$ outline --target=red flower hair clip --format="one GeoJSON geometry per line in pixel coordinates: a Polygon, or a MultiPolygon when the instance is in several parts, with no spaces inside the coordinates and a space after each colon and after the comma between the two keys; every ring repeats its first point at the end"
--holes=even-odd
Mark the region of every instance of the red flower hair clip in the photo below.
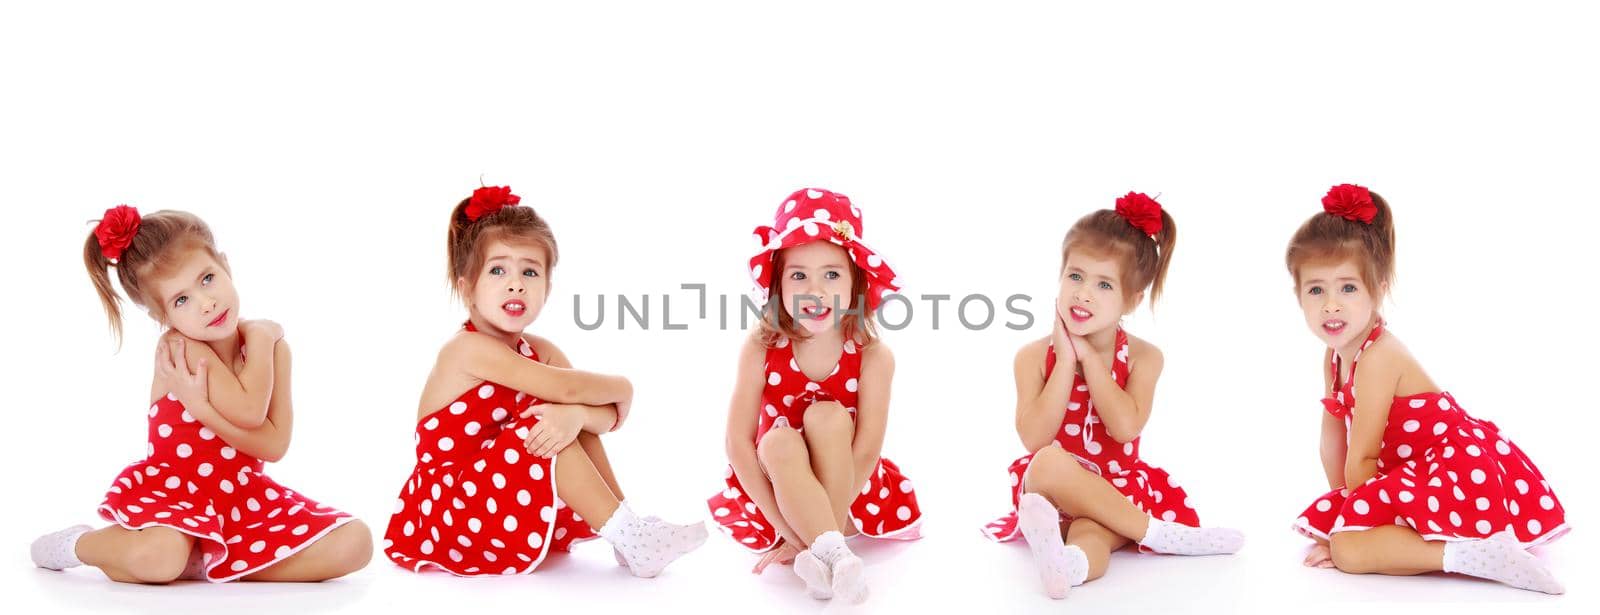
{"type": "Polygon", "coordinates": [[[1352,184],[1342,184],[1332,187],[1322,199],[1324,210],[1328,213],[1353,221],[1357,221],[1367,224],[1371,224],[1376,215],[1378,210],[1373,201],[1370,191],[1364,187],[1352,184]]]}
{"type": "Polygon", "coordinates": [[[465,213],[469,220],[474,222],[487,215],[493,214],[508,206],[514,206],[520,203],[520,197],[512,193],[509,186],[490,187],[486,186],[475,190],[469,200],[465,213]]]}
{"type": "Polygon", "coordinates": [[[1116,200],[1115,212],[1126,220],[1131,225],[1145,234],[1153,237],[1161,232],[1163,225],[1160,204],[1144,193],[1131,192],[1116,200]]]}
{"type": "Polygon", "coordinates": [[[141,217],[136,208],[123,204],[107,210],[95,228],[94,235],[101,248],[101,254],[114,265],[118,263],[122,255],[131,243],[140,225],[141,217]]]}

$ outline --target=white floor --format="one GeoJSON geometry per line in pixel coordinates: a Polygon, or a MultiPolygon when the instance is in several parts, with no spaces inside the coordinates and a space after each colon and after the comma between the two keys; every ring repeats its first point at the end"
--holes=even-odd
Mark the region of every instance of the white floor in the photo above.
{"type": "MultiPolygon", "coordinates": [[[[930,536],[916,543],[855,542],[869,564],[873,594],[860,612],[979,611],[1012,613],[1079,612],[1278,612],[1287,607],[1315,612],[1373,608],[1425,612],[1594,612],[1593,568],[1577,556],[1594,548],[1580,532],[1540,551],[1570,588],[1568,596],[1550,597],[1474,580],[1437,575],[1415,578],[1357,576],[1298,566],[1303,541],[1291,532],[1253,533],[1245,551],[1234,557],[1186,558],[1118,553],[1107,577],[1076,589],[1063,604],[1043,597],[1023,545],[991,545],[970,525],[956,526],[935,521],[929,523],[930,536]]],[[[322,584],[289,585],[184,583],[162,588],[112,584],[90,568],[58,573],[32,569],[22,557],[12,557],[5,571],[7,603],[24,607],[10,612],[263,613],[383,612],[388,613],[470,612],[485,608],[566,612],[569,608],[602,613],[636,612],[641,607],[669,612],[728,612],[755,604],[779,613],[849,609],[810,600],[787,568],[775,568],[758,577],[745,572],[755,560],[717,534],[705,548],[674,565],[657,580],[633,579],[616,566],[602,543],[581,544],[577,553],[553,558],[533,576],[460,580],[443,574],[414,575],[381,561],[349,578],[322,584]]]]}

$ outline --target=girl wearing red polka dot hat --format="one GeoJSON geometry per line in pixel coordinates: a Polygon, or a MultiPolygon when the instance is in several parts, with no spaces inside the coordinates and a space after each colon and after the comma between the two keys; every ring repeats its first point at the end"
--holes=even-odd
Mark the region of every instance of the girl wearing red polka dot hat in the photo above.
{"type": "Polygon", "coordinates": [[[984,527],[984,535],[1001,542],[1026,538],[1049,597],[1063,599],[1071,588],[1105,574],[1111,552],[1134,543],[1143,551],[1181,555],[1229,554],[1241,548],[1243,537],[1237,530],[1199,527],[1199,517],[1176,479],[1140,458],[1140,434],[1150,420],[1155,387],[1164,365],[1158,347],[1123,331],[1120,320],[1139,306],[1148,290],[1152,303],[1159,298],[1175,243],[1175,221],[1154,199],[1136,192],[1116,200],[1115,208],[1096,211],[1076,221],[1063,240],[1061,273],[1051,336],[1027,344],[1016,354],[1015,373],[1018,395],[1015,426],[1029,454],[1010,464],[1013,512],[984,527]]]}
{"type": "Polygon", "coordinates": [[[713,517],[738,544],[763,556],[753,571],[759,573],[772,562],[791,562],[813,597],[858,603],[868,596],[862,561],[845,544],[850,535],[907,540],[920,537],[921,512],[911,483],[890,459],[879,457],[886,427],[894,358],[886,344],[877,338],[873,321],[882,299],[899,287],[893,270],[863,242],[862,212],[844,195],[818,188],[795,191],[777,207],[775,224],[754,230],[762,250],[749,261],[750,273],[765,303],[762,324],[744,343],[727,426],[728,469],[725,490],[707,500],[713,517]]]}
{"type": "Polygon", "coordinates": [[[135,208],[123,205],[107,210],[85,243],[84,261],[117,339],[121,338],[122,300],[113,288],[110,271],[114,270],[128,301],[140,307],[166,329],[159,341],[149,403],[147,457],[124,468],[108,489],[98,513],[113,525],[93,531],[83,524],[38,538],[31,547],[35,565],[55,571],[88,563],[119,582],[161,584],[180,579],[276,581],[318,581],[339,577],[364,567],[372,555],[371,533],[363,523],[278,483],[263,473],[264,462],[281,460],[289,444],[292,422],[290,351],[281,326],[266,320],[244,320],[228,260],[216,247],[209,227],[192,213],[162,210],[143,217],[135,208]]]}
{"type": "Polygon", "coordinates": [[[1491,422],[1474,418],[1447,392],[1441,390],[1396,337],[1388,332],[1378,309],[1393,277],[1395,236],[1391,209],[1382,197],[1364,187],[1347,184],[1332,187],[1322,201],[1324,209],[1302,225],[1290,241],[1285,260],[1309,329],[1326,345],[1321,456],[1331,490],[1314,501],[1295,522],[1294,528],[1316,541],[1304,563],[1309,566],[1335,567],[1346,572],[1412,575],[1439,570],[1495,580],[1521,589],[1562,594],[1562,584],[1526,549],[1561,537],[1568,529],[1561,504],[1534,463],[1491,422]]]}
{"type": "Polygon", "coordinates": [[[575,543],[599,537],[610,543],[619,563],[639,577],[655,577],[667,564],[703,544],[707,533],[703,523],[678,525],[636,516],[626,502],[599,437],[624,423],[633,396],[627,379],[573,369],[560,348],[545,338],[525,332],[546,304],[558,255],[555,239],[546,222],[506,187],[482,187],[452,210],[447,241],[448,282],[467,307],[468,320],[441,350],[416,408],[415,467],[401,488],[384,538],[384,553],[396,564],[412,571],[439,570],[460,576],[529,574],[553,551],[568,551],[575,543]]]}

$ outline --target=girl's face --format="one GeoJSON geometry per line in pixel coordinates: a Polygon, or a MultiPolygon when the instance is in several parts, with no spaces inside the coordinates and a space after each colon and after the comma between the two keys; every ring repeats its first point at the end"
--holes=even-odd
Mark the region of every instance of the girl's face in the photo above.
{"type": "Polygon", "coordinates": [[[1336,351],[1350,348],[1352,344],[1360,342],[1356,336],[1363,336],[1375,319],[1379,295],[1373,293],[1363,280],[1360,266],[1351,259],[1336,263],[1307,263],[1298,268],[1300,283],[1297,293],[1308,326],[1317,337],[1336,351]]]}
{"type": "Polygon", "coordinates": [[[854,299],[851,295],[853,280],[847,253],[844,248],[826,241],[815,241],[800,246],[784,249],[781,259],[785,267],[781,270],[780,295],[784,310],[805,330],[813,334],[822,333],[835,326],[835,310],[849,310],[854,299]]]}
{"type": "Polygon", "coordinates": [[[189,338],[200,341],[218,341],[237,334],[239,320],[239,300],[227,266],[204,249],[192,249],[177,265],[171,274],[154,279],[151,287],[155,301],[160,302],[149,310],[152,317],[189,338]]]}
{"type": "Polygon", "coordinates": [[[1078,336],[1087,336],[1114,326],[1142,301],[1143,290],[1133,294],[1133,300],[1129,302],[1122,286],[1122,259],[1098,255],[1082,250],[1069,251],[1062,274],[1056,306],[1060,318],[1064,320],[1068,333],[1078,336]]]}
{"type": "Polygon", "coordinates": [[[486,248],[486,259],[470,286],[471,290],[467,298],[467,306],[474,321],[485,323],[504,333],[520,333],[536,319],[546,300],[549,289],[547,257],[544,249],[535,244],[506,242],[495,239],[486,248]]]}

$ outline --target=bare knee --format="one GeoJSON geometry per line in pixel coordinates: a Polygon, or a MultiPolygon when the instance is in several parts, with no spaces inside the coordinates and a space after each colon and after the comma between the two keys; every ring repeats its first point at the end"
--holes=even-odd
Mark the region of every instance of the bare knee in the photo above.
{"type": "Polygon", "coordinates": [[[1349,532],[1342,532],[1331,536],[1328,544],[1332,561],[1336,568],[1346,573],[1361,574],[1370,573],[1376,571],[1376,565],[1368,549],[1361,548],[1360,539],[1349,532]]]}
{"type": "Polygon", "coordinates": [[[178,579],[185,569],[193,547],[192,542],[180,533],[169,529],[162,528],[141,531],[140,540],[133,543],[125,557],[126,571],[142,582],[157,584],[169,583],[178,579]]]}
{"type": "Polygon", "coordinates": [[[757,454],[763,465],[770,467],[808,459],[808,450],[804,440],[800,433],[796,429],[785,427],[775,427],[767,432],[761,439],[757,447],[757,454]]]}
{"type": "Polygon", "coordinates": [[[848,438],[853,435],[854,423],[848,411],[839,403],[832,401],[824,401],[812,404],[805,411],[803,417],[806,438],[811,441],[819,437],[841,437],[848,438]]]}
{"type": "Polygon", "coordinates": [[[1033,456],[1025,473],[1024,480],[1029,492],[1062,485],[1071,480],[1073,471],[1079,469],[1075,460],[1066,451],[1056,446],[1046,446],[1033,456]]]}
{"type": "Polygon", "coordinates": [[[329,535],[323,540],[336,540],[327,554],[329,568],[333,572],[328,578],[334,578],[346,575],[362,569],[370,562],[373,552],[373,543],[370,528],[361,520],[352,520],[329,535]]]}

